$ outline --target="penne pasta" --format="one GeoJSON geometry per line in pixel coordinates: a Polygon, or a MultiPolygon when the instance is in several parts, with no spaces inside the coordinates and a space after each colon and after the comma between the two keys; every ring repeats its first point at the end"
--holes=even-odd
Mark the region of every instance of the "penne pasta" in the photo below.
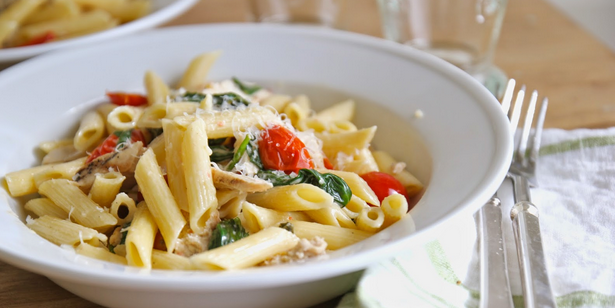
{"type": "Polygon", "coordinates": [[[336,204],[334,204],[329,207],[316,210],[305,211],[305,215],[306,214],[316,222],[322,224],[354,229],[357,228],[355,224],[352,220],[340,206],[336,204]]]}
{"type": "Polygon", "coordinates": [[[148,101],[148,105],[159,104],[166,103],[169,93],[169,88],[162,78],[155,73],[151,71],[147,71],[144,78],[144,82],[147,94],[148,101]]]}
{"type": "Polygon", "coordinates": [[[207,75],[213,64],[221,54],[220,50],[208,53],[202,54],[194,58],[190,63],[179,83],[177,88],[183,88],[190,91],[200,90],[205,88],[205,84],[207,75]]]}
{"type": "Polygon", "coordinates": [[[164,120],[162,123],[164,132],[164,145],[167,175],[167,180],[171,191],[180,209],[184,211],[189,211],[187,193],[186,180],[183,167],[182,150],[182,145],[184,138],[184,131],[177,124],[170,120],[164,120]]]}
{"type": "Polygon", "coordinates": [[[101,207],[89,198],[79,188],[75,182],[64,179],[53,179],[44,182],[39,187],[39,192],[43,195],[47,196],[51,201],[65,211],[69,213],[69,218],[84,226],[97,230],[104,233],[117,224],[117,219],[107,212],[101,207]]]}
{"type": "Polygon", "coordinates": [[[158,128],[162,127],[161,119],[172,119],[179,116],[196,112],[198,105],[192,102],[178,102],[174,103],[154,104],[145,108],[137,122],[137,127],[150,128],[158,128]]]}
{"type": "Polygon", "coordinates": [[[25,19],[41,5],[45,0],[18,0],[0,13],[0,23],[13,21],[18,24],[22,23],[25,19]]]}
{"type": "Polygon", "coordinates": [[[296,221],[293,222],[294,232],[299,238],[312,239],[317,236],[323,238],[327,243],[327,249],[336,250],[353,244],[363,240],[373,235],[373,233],[355,229],[344,228],[311,222],[296,221]]]}
{"type": "Polygon", "coordinates": [[[115,197],[110,206],[109,212],[118,220],[118,225],[123,225],[132,221],[137,210],[134,200],[125,193],[118,193],[115,197]]]}
{"type": "Polygon", "coordinates": [[[179,270],[189,270],[193,269],[192,262],[191,264],[190,259],[176,254],[164,251],[153,249],[151,259],[153,269],[179,270]]]}
{"type": "Polygon", "coordinates": [[[246,199],[247,201],[263,207],[280,211],[298,211],[315,210],[331,206],[334,202],[333,197],[321,189],[311,184],[295,184],[297,185],[278,186],[270,189],[264,192],[249,194],[246,199]]]}
{"type": "Polygon", "coordinates": [[[319,170],[320,172],[325,173],[331,173],[336,175],[343,179],[347,184],[350,188],[353,194],[364,201],[373,205],[379,205],[380,203],[377,196],[374,192],[364,180],[357,174],[352,172],[326,169],[327,170],[319,170]]]}
{"type": "Polygon", "coordinates": [[[201,234],[205,232],[207,222],[211,216],[217,216],[217,206],[216,191],[213,182],[209,155],[212,153],[208,145],[208,139],[203,120],[198,119],[188,126],[182,143],[181,151],[181,155],[184,165],[183,171],[185,176],[187,201],[190,215],[190,228],[197,234],[201,234]]]}
{"type": "Polygon", "coordinates": [[[335,159],[340,152],[348,155],[352,155],[356,153],[357,149],[365,149],[369,147],[370,143],[374,136],[376,131],[376,126],[351,132],[347,132],[334,134],[317,134],[317,137],[323,141],[323,150],[326,156],[330,158],[335,159]]]}
{"type": "Polygon", "coordinates": [[[74,160],[70,162],[48,165],[49,167],[39,171],[35,172],[32,176],[34,183],[35,187],[38,187],[44,182],[51,179],[72,179],[77,172],[83,165],[86,159],[85,157],[74,160]]]}
{"type": "Polygon", "coordinates": [[[150,148],[140,158],[135,170],[135,178],[140,188],[144,199],[164,239],[168,251],[171,252],[175,249],[175,243],[186,222],[164,179],[160,168],[156,161],[156,157],[150,148]]]}
{"type": "Polygon", "coordinates": [[[211,269],[211,268],[222,269],[241,269],[253,266],[279,253],[285,252],[298,244],[299,238],[292,233],[281,228],[275,227],[269,227],[259,232],[227,245],[195,255],[190,258],[193,265],[198,268],[211,269]]]}
{"type": "Polygon", "coordinates": [[[352,100],[346,100],[325,109],[321,111],[316,114],[316,118],[317,118],[325,122],[346,121],[350,122],[354,116],[356,103],[352,100]]]}
{"type": "Polygon", "coordinates": [[[61,208],[54,204],[50,199],[46,198],[36,198],[30,200],[25,204],[24,208],[29,211],[35,214],[39,217],[47,216],[54,217],[61,219],[68,219],[68,213],[61,208]]]}
{"type": "Polygon", "coordinates": [[[110,207],[116,196],[119,192],[122,185],[126,177],[119,172],[115,171],[102,174],[97,174],[88,195],[91,199],[99,205],[106,208],[110,207]]]}
{"type": "Polygon", "coordinates": [[[125,265],[127,264],[126,258],[110,252],[108,249],[101,247],[96,247],[86,243],[81,243],[75,248],[75,252],[78,254],[93,258],[104,261],[125,265]]]}
{"type": "Polygon", "coordinates": [[[281,124],[282,122],[278,116],[274,112],[267,108],[259,107],[251,107],[243,109],[231,110],[223,112],[211,112],[201,113],[194,115],[179,116],[174,119],[181,127],[186,127],[195,120],[199,118],[204,120],[206,125],[205,127],[208,138],[215,139],[235,136],[233,131],[244,131],[251,127],[255,127],[261,129],[272,124],[281,124]]]}
{"type": "Polygon", "coordinates": [[[408,211],[408,203],[406,199],[403,195],[399,194],[391,194],[383,199],[381,206],[384,216],[384,220],[382,228],[385,228],[396,222],[405,216],[408,211]]]}
{"type": "Polygon", "coordinates": [[[256,205],[249,202],[243,202],[242,207],[242,222],[247,230],[251,233],[255,233],[261,230],[272,226],[276,226],[283,222],[288,221],[291,216],[287,213],[265,208],[256,205]]]}
{"type": "Polygon", "coordinates": [[[39,218],[27,221],[27,226],[42,237],[58,245],[69,245],[74,246],[83,242],[99,243],[99,233],[95,230],[60,218],[49,216],[43,216],[39,218]]]}
{"type": "Polygon", "coordinates": [[[75,149],[82,151],[85,151],[91,148],[97,144],[103,136],[105,132],[105,126],[103,118],[96,112],[91,111],[87,113],[82,119],[78,130],[74,137],[73,142],[75,149]]]}
{"type": "Polygon", "coordinates": [[[384,219],[384,215],[383,210],[379,207],[372,207],[368,208],[365,208],[359,215],[356,219],[356,224],[359,229],[364,231],[371,232],[376,232],[383,227],[384,219]]]}
{"type": "Polygon", "coordinates": [[[158,227],[146,204],[143,201],[138,207],[131,224],[126,239],[126,258],[128,265],[152,269],[152,250],[154,245],[154,241],[158,227]]]}
{"type": "Polygon", "coordinates": [[[109,113],[107,117],[107,130],[110,132],[123,131],[135,128],[138,120],[143,112],[143,108],[139,107],[127,106],[118,106],[109,113]]]}

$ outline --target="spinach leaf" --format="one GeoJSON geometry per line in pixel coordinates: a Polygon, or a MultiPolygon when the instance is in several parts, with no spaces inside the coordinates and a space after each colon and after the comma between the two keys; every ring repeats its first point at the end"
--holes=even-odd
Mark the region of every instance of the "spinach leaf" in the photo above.
{"type": "Polygon", "coordinates": [[[251,138],[246,148],[246,152],[251,162],[258,167],[259,170],[262,170],[264,168],[262,163],[258,149],[258,144],[257,146],[256,139],[251,138]]]}
{"type": "Polygon", "coordinates": [[[250,86],[245,84],[235,77],[232,78],[232,79],[235,84],[240,88],[240,90],[249,95],[251,95],[263,88],[257,85],[252,85],[250,86]]]}
{"type": "Polygon", "coordinates": [[[239,95],[235,93],[229,92],[230,93],[213,94],[213,106],[221,109],[224,105],[235,108],[242,105],[247,106],[249,105],[249,102],[239,95]]]}
{"type": "Polygon", "coordinates": [[[208,245],[208,249],[213,249],[232,243],[245,237],[249,236],[249,234],[243,227],[239,218],[235,216],[235,218],[227,220],[222,220],[216,227],[213,232],[208,245]]]}
{"type": "Polygon", "coordinates": [[[191,92],[187,92],[181,96],[182,100],[185,101],[200,103],[204,98],[205,100],[206,95],[202,93],[191,92]]]}
{"type": "Polygon", "coordinates": [[[216,163],[220,162],[225,161],[234,157],[234,155],[233,150],[228,148],[228,147],[221,145],[214,145],[209,147],[212,151],[210,158],[211,161],[216,163]]]}
{"type": "Polygon", "coordinates": [[[250,138],[247,134],[246,136],[238,148],[235,152],[233,157],[231,161],[227,167],[227,171],[231,171],[246,151],[246,149],[250,141],[250,138]]]}
{"type": "Polygon", "coordinates": [[[292,233],[294,233],[294,227],[292,223],[288,222],[282,222],[284,223],[280,223],[278,227],[286,230],[292,233]]]}
{"type": "Polygon", "coordinates": [[[208,139],[208,144],[210,147],[213,146],[221,145],[225,143],[227,139],[228,138],[219,138],[217,139],[208,139]]]}
{"type": "MultiPolygon", "coordinates": [[[[230,92],[225,93],[212,94],[213,107],[217,109],[224,107],[236,108],[240,106],[248,106],[249,102],[238,94],[230,92]]],[[[194,92],[187,92],[181,96],[182,100],[185,101],[200,103],[204,99],[206,98],[206,94],[194,92]]]]}
{"type": "Polygon", "coordinates": [[[334,198],[334,201],[343,207],[349,202],[352,196],[352,192],[347,184],[343,179],[336,175],[328,173],[322,174],[313,169],[301,169],[296,177],[292,177],[281,172],[269,170],[263,170],[258,173],[258,177],[270,181],[275,186],[289,185],[303,183],[311,184],[324,190],[334,198]]]}

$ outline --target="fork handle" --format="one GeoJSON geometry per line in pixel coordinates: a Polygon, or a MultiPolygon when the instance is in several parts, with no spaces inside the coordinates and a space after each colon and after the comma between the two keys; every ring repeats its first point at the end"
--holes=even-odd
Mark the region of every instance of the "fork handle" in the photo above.
{"type": "Polygon", "coordinates": [[[557,307],[553,297],[549,279],[546,268],[539,223],[538,208],[532,203],[528,201],[520,201],[514,205],[511,211],[511,215],[513,230],[515,238],[520,269],[525,308],[536,308],[557,307]]]}
{"type": "Polygon", "coordinates": [[[505,248],[502,226],[502,219],[501,200],[494,195],[478,212],[478,220],[480,247],[480,271],[481,275],[480,284],[480,308],[488,308],[492,307],[503,308],[514,308],[509,281],[506,259],[505,248]]]}

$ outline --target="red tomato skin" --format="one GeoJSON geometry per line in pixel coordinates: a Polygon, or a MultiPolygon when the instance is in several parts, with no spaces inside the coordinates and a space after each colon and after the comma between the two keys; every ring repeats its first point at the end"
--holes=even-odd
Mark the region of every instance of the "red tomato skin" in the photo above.
{"type": "Polygon", "coordinates": [[[378,198],[381,203],[387,196],[396,193],[402,194],[408,201],[409,198],[406,191],[405,187],[396,179],[392,176],[386,173],[373,171],[373,172],[366,173],[361,176],[367,183],[374,192],[378,198]]]}
{"type": "Polygon", "coordinates": [[[107,92],[106,94],[110,100],[113,104],[121,106],[125,105],[132,106],[142,106],[147,105],[148,102],[147,97],[139,94],[130,93],[116,92],[107,92]]]}
{"type": "Polygon", "coordinates": [[[52,41],[56,39],[56,35],[51,31],[49,31],[39,36],[35,37],[24,43],[19,46],[22,47],[35,45],[37,45],[45,43],[52,41]]]}
{"type": "Polygon", "coordinates": [[[275,125],[265,129],[261,134],[261,138],[258,143],[259,147],[259,152],[264,168],[269,169],[273,169],[283,171],[286,173],[297,172],[301,169],[305,168],[310,169],[314,169],[314,164],[308,151],[303,142],[291,131],[279,125],[275,125]]]}
{"type": "MultiPolygon", "coordinates": [[[[98,157],[111,152],[115,151],[119,138],[116,134],[110,134],[103,142],[103,143],[98,146],[87,158],[86,163],[89,163],[98,157]]],[[[144,134],[141,130],[137,129],[133,129],[131,132],[131,137],[130,141],[133,143],[139,141],[141,141],[145,147],[147,145],[144,134]]]]}

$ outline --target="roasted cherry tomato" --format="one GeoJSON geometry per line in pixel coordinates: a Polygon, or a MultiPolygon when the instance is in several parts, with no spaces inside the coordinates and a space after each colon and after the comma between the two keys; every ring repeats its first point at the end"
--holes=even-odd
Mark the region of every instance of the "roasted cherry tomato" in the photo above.
{"type": "Polygon", "coordinates": [[[118,92],[107,92],[106,94],[110,100],[113,104],[121,106],[125,105],[134,106],[140,106],[147,105],[148,102],[147,97],[139,94],[128,93],[118,92]]]}
{"type": "Polygon", "coordinates": [[[408,196],[404,186],[396,179],[392,176],[386,173],[373,171],[360,176],[366,181],[369,186],[374,192],[378,198],[381,203],[385,197],[390,195],[396,193],[402,194],[408,200],[408,196]]]}
{"type": "Polygon", "coordinates": [[[49,31],[39,36],[35,37],[24,43],[19,46],[28,46],[41,44],[49,42],[55,40],[56,36],[53,32],[49,31]]]}
{"type": "Polygon", "coordinates": [[[301,169],[305,168],[310,169],[314,169],[314,164],[308,151],[303,142],[291,131],[279,125],[275,125],[267,128],[262,132],[261,137],[258,143],[259,147],[259,154],[265,169],[272,169],[284,171],[286,173],[297,172],[301,169]]]}
{"type": "Polygon", "coordinates": [[[86,161],[87,164],[92,161],[98,157],[115,151],[118,145],[129,141],[132,143],[139,141],[141,141],[145,147],[147,145],[144,134],[138,129],[134,129],[127,131],[118,131],[108,136],[90,155],[86,161]]]}

